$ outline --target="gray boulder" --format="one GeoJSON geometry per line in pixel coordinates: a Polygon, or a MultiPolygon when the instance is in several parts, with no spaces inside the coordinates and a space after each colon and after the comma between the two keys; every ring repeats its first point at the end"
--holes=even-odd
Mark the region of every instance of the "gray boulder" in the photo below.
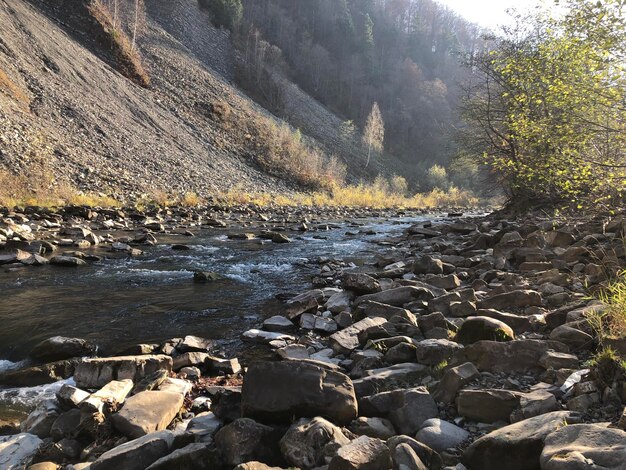
{"type": "Polygon", "coordinates": [[[283,362],[259,362],[251,365],[244,379],[242,391],[242,416],[269,422],[289,422],[295,417],[314,417],[322,415],[339,424],[347,424],[357,417],[357,403],[352,380],[344,374],[309,363],[298,361],[287,361],[283,362]]]}

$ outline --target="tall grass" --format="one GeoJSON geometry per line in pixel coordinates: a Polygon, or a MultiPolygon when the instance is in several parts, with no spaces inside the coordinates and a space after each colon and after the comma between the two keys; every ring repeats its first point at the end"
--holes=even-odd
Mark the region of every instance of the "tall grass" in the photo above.
{"type": "Polygon", "coordinates": [[[586,316],[587,320],[598,336],[598,340],[603,347],[606,340],[617,339],[626,337],[626,271],[620,271],[614,278],[607,283],[606,287],[598,291],[597,296],[602,303],[604,308],[592,309],[586,316]]]}

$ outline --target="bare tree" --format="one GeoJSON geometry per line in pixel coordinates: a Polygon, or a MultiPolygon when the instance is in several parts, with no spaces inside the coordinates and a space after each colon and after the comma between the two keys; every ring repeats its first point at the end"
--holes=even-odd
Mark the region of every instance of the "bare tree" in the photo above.
{"type": "Polygon", "coordinates": [[[142,0],[135,0],[134,5],[135,6],[134,17],[133,31],[132,40],[132,49],[135,50],[136,44],[136,40],[138,28],[138,24],[140,20],[140,12],[142,0]]]}
{"type": "Polygon", "coordinates": [[[370,162],[372,150],[376,152],[380,152],[383,150],[384,134],[385,134],[384,123],[378,104],[374,102],[370,113],[367,119],[363,134],[362,140],[368,150],[367,159],[365,167],[367,168],[370,162]]]}

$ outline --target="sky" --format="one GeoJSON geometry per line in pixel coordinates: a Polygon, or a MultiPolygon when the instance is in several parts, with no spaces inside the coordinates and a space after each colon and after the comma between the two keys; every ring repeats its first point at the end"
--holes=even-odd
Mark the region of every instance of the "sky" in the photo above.
{"type": "Polygon", "coordinates": [[[507,22],[507,18],[506,9],[514,7],[521,11],[529,10],[541,2],[538,0],[437,0],[438,2],[451,8],[470,21],[485,27],[494,29],[498,26],[507,22]]]}

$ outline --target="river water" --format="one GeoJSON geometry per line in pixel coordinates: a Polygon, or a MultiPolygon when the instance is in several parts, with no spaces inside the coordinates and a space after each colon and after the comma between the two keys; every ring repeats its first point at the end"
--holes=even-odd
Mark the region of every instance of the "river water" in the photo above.
{"type": "MultiPolygon", "coordinates": [[[[367,219],[330,225],[335,228],[288,235],[293,238],[293,243],[279,244],[257,240],[229,240],[224,229],[203,230],[194,237],[159,236],[159,245],[145,248],[142,256],[135,258],[109,258],[80,268],[63,268],[50,266],[7,269],[0,272],[0,371],[22,364],[30,349],[40,341],[54,335],[86,338],[98,345],[102,354],[113,354],[130,345],[155,342],[190,334],[218,340],[230,354],[242,351],[241,332],[259,326],[263,319],[279,312],[276,295],[299,293],[310,288],[312,276],[318,275],[320,267],[316,260],[323,257],[361,264],[381,250],[380,244],[392,240],[410,225],[429,217],[389,219],[367,219]],[[224,280],[203,284],[193,283],[193,273],[197,270],[218,272],[224,280]],[[171,245],[182,243],[191,247],[186,251],[174,251],[171,245]]],[[[0,417],[9,415],[7,408],[20,411],[42,397],[53,393],[61,384],[30,389],[0,390],[0,417]]]]}

